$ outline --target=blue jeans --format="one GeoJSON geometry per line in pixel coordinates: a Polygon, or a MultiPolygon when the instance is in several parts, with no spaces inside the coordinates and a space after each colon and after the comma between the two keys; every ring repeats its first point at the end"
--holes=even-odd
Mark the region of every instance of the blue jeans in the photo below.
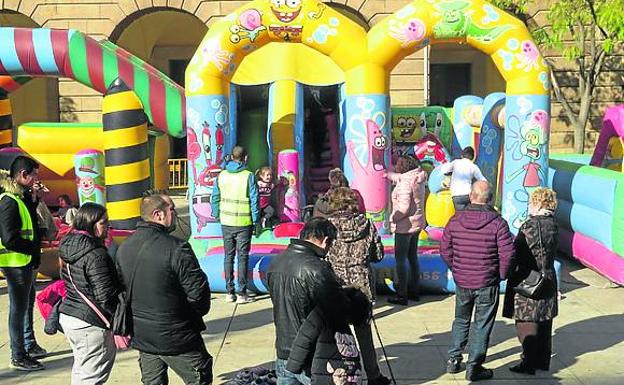
{"type": "Polygon", "coordinates": [[[449,358],[455,358],[462,361],[462,352],[468,342],[472,314],[474,309],[474,322],[473,333],[468,352],[467,369],[482,365],[485,362],[490,335],[493,328],[499,302],[499,285],[476,289],[467,289],[458,287],[456,289],[455,317],[452,327],[452,335],[451,346],[448,352],[449,358]]]}
{"type": "Polygon", "coordinates": [[[227,292],[231,294],[235,293],[234,276],[233,272],[234,268],[234,257],[238,256],[238,273],[239,293],[246,294],[247,288],[247,279],[249,268],[248,263],[251,244],[252,226],[242,226],[242,227],[222,225],[222,230],[225,256],[224,261],[224,268],[227,292]]]}
{"type": "Polygon", "coordinates": [[[286,367],[287,360],[277,358],[275,362],[275,369],[277,377],[277,385],[311,385],[311,379],[303,372],[299,374],[295,374],[287,370],[286,367]]]}
{"type": "Polygon", "coordinates": [[[464,210],[470,203],[469,195],[460,195],[456,196],[453,196],[452,198],[455,210],[456,211],[464,210]]]}
{"type": "Polygon", "coordinates": [[[36,271],[31,267],[6,267],[1,269],[7,281],[8,292],[9,296],[9,315],[8,319],[11,351],[11,358],[18,360],[23,359],[28,349],[32,347],[35,343],[33,324],[33,314],[35,294],[35,288],[34,283],[36,275],[36,271]]]}

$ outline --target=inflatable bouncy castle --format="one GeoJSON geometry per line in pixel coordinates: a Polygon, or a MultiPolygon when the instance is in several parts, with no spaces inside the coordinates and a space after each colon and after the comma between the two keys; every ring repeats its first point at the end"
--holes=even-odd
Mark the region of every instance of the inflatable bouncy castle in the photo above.
{"type": "Polygon", "coordinates": [[[75,30],[58,30],[42,28],[18,28],[0,27],[0,76],[0,102],[0,142],[6,144],[14,142],[43,165],[44,182],[52,182],[58,193],[75,194],[70,186],[74,183],[73,158],[75,152],[92,148],[104,151],[106,160],[106,203],[113,230],[133,230],[140,216],[140,200],[144,191],[152,187],[166,185],[168,174],[163,174],[162,160],[168,158],[161,143],[156,145],[157,140],[148,141],[148,123],[152,123],[153,131],[177,137],[184,137],[184,90],[149,64],[108,41],[97,41],[75,30]],[[27,125],[19,129],[17,138],[11,138],[10,107],[6,96],[33,77],[68,77],[105,95],[103,103],[103,121],[101,125],[41,124],[27,125]]]}
{"type": "MultiPolygon", "coordinates": [[[[506,94],[480,103],[494,106],[505,101],[504,122],[505,130],[482,131],[465,136],[463,130],[453,131],[445,143],[435,131],[417,133],[433,136],[413,148],[416,154],[431,158],[432,166],[450,157],[456,148],[477,143],[484,163],[498,165],[501,153],[505,152],[502,168],[492,167],[491,173],[499,183],[502,211],[515,233],[526,210],[526,195],[535,187],[547,184],[550,111],[548,68],[523,23],[482,0],[413,1],[366,32],[362,27],[321,2],[314,0],[295,0],[288,2],[257,0],[246,4],[212,26],[194,56],[186,72],[187,121],[189,173],[195,180],[189,189],[191,209],[192,242],[203,269],[209,273],[214,288],[223,290],[222,268],[223,254],[220,225],[209,211],[211,182],[219,173],[223,156],[249,136],[239,125],[241,78],[249,74],[249,64],[261,57],[265,60],[254,71],[262,72],[264,84],[268,84],[269,111],[263,145],[248,149],[266,151],[264,162],[275,167],[281,150],[294,150],[298,157],[299,177],[291,187],[298,193],[300,206],[306,205],[306,162],[315,155],[319,139],[307,136],[306,88],[323,84],[322,80],[306,77],[307,71],[297,71],[304,61],[319,60],[333,77],[324,84],[337,84],[337,136],[328,148],[337,148],[339,163],[352,184],[363,196],[368,216],[385,230],[389,186],[383,174],[391,168],[391,155],[389,73],[402,59],[430,44],[466,42],[490,56],[507,82],[506,94]]],[[[265,290],[264,273],[272,256],[284,249],[290,236],[297,236],[297,223],[280,224],[293,231],[265,232],[253,242],[250,261],[255,290],[265,290]]],[[[448,291],[454,288],[446,267],[439,257],[435,240],[424,239],[420,246],[424,288],[435,291],[448,291]]],[[[392,265],[392,237],[386,234],[387,258],[377,270],[383,283],[392,265]]],[[[403,136],[418,142],[410,131],[418,122],[405,119],[403,136]]],[[[486,114],[482,119],[493,119],[493,114],[486,114]]]]}

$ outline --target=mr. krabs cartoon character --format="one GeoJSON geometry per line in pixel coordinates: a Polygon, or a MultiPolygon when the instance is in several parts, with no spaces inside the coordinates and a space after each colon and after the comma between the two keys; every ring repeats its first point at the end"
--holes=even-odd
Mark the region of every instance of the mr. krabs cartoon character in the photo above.
{"type": "Polygon", "coordinates": [[[218,124],[215,133],[215,142],[216,150],[215,163],[216,165],[220,165],[223,159],[224,137],[224,135],[222,125],[218,124]]]}
{"type": "Polygon", "coordinates": [[[372,119],[358,119],[355,121],[362,121],[366,129],[366,138],[365,151],[368,153],[366,165],[362,165],[356,153],[356,143],[350,139],[347,143],[347,150],[353,172],[353,188],[359,190],[363,195],[367,212],[377,217],[382,216],[385,209],[386,202],[382,199],[379,199],[386,187],[384,176],[386,172],[385,157],[385,151],[387,147],[387,140],[382,131],[385,120],[383,113],[379,113],[372,119]],[[381,124],[376,123],[380,118],[381,124]]]}
{"type": "MultiPolygon", "coordinates": [[[[221,169],[217,163],[212,163],[210,126],[207,122],[203,122],[201,135],[202,141],[201,146],[195,132],[191,127],[187,131],[187,141],[188,139],[187,153],[188,159],[192,166],[194,187],[192,201],[192,209],[197,221],[198,231],[201,231],[206,224],[212,222],[216,222],[216,220],[212,215],[210,200],[213,184],[221,169]],[[198,173],[197,171],[198,167],[202,170],[198,173]],[[202,167],[202,153],[204,162],[202,167]]],[[[219,163],[221,155],[219,152],[219,139],[223,144],[223,132],[218,130],[215,133],[215,139],[217,142],[217,155],[216,159],[219,163]]]]}

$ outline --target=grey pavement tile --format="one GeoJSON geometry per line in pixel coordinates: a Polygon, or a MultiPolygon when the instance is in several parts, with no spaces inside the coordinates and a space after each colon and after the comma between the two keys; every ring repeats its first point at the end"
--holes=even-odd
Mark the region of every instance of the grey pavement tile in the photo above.
{"type": "MultiPolygon", "coordinates": [[[[498,316],[492,336],[486,366],[495,370],[495,378],[484,384],[519,385],[624,385],[624,374],[621,359],[624,355],[624,300],[624,288],[614,288],[590,270],[564,262],[564,268],[569,270],[562,286],[565,297],[560,303],[560,315],[554,322],[554,353],[550,373],[538,372],[538,376],[524,376],[509,372],[508,367],[519,360],[520,350],[512,321],[498,316]]],[[[387,304],[385,296],[379,296],[375,311],[377,323],[399,385],[418,384],[432,384],[449,385],[466,384],[464,372],[454,375],[445,374],[445,358],[450,338],[450,329],[454,307],[454,296],[442,295],[422,296],[422,301],[406,307],[398,307],[387,304]]],[[[242,368],[256,365],[271,366],[275,357],[271,304],[266,297],[254,303],[236,306],[225,303],[223,294],[213,294],[213,307],[204,320],[208,329],[202,334],[210,353],[215,357],[215,385],[222,384],[242,368]]],[[[1,291],[4,282],[0,280],[0,384],[14,384],[69,383],[72,363],[68,345],[63,335],[47,336],[42,333],[42,319],[36,314],[35,328],[40,344],[57,355],[43,360],[47,367],[46,371],[26,374],[9,371],[8,366],[9,349],[6,316],[8,307],[7,295],[1,291]]],[[[119,352],[108,384],[135,384],[141,381],[136,351],[119,352]]],[[[379,343],[373,330],[381,370],[388,373],[379,343]]],[[[183,384],[172,372],[170,378],[170,384],[183,384]]]]}

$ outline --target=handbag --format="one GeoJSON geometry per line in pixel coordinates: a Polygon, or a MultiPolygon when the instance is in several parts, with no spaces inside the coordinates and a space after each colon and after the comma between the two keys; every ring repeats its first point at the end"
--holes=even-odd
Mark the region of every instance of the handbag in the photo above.
{"type": "MultiPolygon", "coordinates": [[[[98,308],[95,304],[84,295],[77,287],[73,281],[71,274],[70,265],[66,264],[69,277],[73,287],[83,300],[96,314],[102,321],[106,327],[106,328],[111,329],[111,323],[98,308]]],[[[113,331],[115,346],[120,350],[125,350],[130,348],[130,342],[131,338],[129,336],[115,335],[114,331],[113,331]]],[[[119,309],[119,303],[117,307],[119,309]]]]}
{"type": "MultiPolygon", "coordinates": [[[[118,294],[118,304],[112,322],[112,330],[115,335],[130,337],[133,335],[133,320],[131,306],[132,293],[135,274],[140,264],[141,260],[137,259],[135,266],[130,276],[128,293],[122,292],[118,294]]],[[[148,243],[144,243],[139,250],[138,256],[142,255],[148,243]]]]}
{"type": "MultiPolygon", "coordinates": [[[[542,295],[547,288],[548,282],[544,269],[544,263],[539,271],[531,270],[528,276],[517,285],[514,289],[515,293],[519,294],[527,298],[536,300],[541,298],[542,295]]],[[[541,248],[543,251],[543,246],[541,232],[541,228],[539,222],[537,224],[540,250],[541,248]]]]}

